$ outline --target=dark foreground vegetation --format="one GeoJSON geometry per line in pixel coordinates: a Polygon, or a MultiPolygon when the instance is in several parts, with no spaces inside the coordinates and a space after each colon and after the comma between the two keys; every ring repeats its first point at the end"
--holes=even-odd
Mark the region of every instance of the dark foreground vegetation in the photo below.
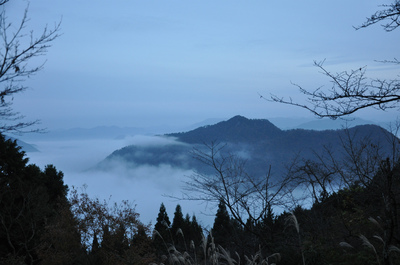
{"type": "Polygon", "coordinates": [[[400,182],[400,166],[388,159],[382,161],[371,179],[355,182],[345,188],[327,194],[322,191],[311,207],[307,209],[298,204],[292,211],[275,214],[270,206],[258,220],[249,218],[244,225],[230,214],[227,204],[221,196],[213,226],[210,231],[202,229],[195,216],[184,215],[180,206],[176,207],[172,223],[162,203],[154,228],[141,223],[133,205],[126,201],[116,204],[111,204],[88,197],[84,190],[69,189],[63,182],[63,174],[53,166],[48,166],[43,170],[29,163],[15,141],[7,140],[0,135],[0,264],[215,264],[400,264],[400,222],[399,218],[400,182]]]}

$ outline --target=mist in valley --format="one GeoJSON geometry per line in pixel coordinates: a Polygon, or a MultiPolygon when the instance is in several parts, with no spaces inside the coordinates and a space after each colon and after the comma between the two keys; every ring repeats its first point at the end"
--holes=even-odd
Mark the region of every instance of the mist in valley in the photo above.
{"type": "Polygon", "coordinates": [[[40,152],[27,152],[26,155],[29,159],[29,163],[35,164],[42,168],[49,164],[53,165],[64,173],[64,181],[70,189],[75,188],[79,191],[86,191],[90,197],[108,201],[112,203],[128,200],[136,205],[136,210],[140,215],[140,220],[145,223],[150,223],[154,225],[161,203],[165,204],[168,214],[172,220],[176,205],[180,203],[184,214],[195,215],[200,223],[206,228],[212,226],[216,210],[215,205],[192,201],[185,201],[174,199],[174,197],[181,197],[184,181],[194,173],[190,170],[185,170],[162,164],[158,166],[142,165],[129,165],[121,161],[115,160],[111,163],[107,163],[107,168],[103,169],[95,166],[114,151],[123,147],[131,145],[145,146],[161,146],[174,143],[174,139],[158,136],[151,136],[137,135],[120,139],[93,139],[71,140],[66,139],[60,140],[46,140],[46,135],[43,135],[42,140],[29,140],[40,152]]]}

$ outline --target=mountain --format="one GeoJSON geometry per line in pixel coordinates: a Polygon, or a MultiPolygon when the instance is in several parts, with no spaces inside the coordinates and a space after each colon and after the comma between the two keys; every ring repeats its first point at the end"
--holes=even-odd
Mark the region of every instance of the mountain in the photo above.
{"type": "Polygon", "coordinates": [[[286,130],[294,129],[321,130],[334,130],[352,127],[359,125],[373,124],[378,125],[385,127],[387,123],[379,123],[355,117],[351,117],[347,119],[338,119],[334,120],[327,118],[321,118],[321,119],[313,117],[314,118],[295,118],[280,117],[276,118],[269,118],[268,120],[281,129],[286,130]]]}
{"type": "Polygon", "coordinates": [[[274,124],[274,125],[283,130],[287,130],[297,128],[302,124],[315,120],[313,118],[295,117],[271,117],[267,119],[274,124]]]}
{"type": "Polygon", "coordinates": [[[249,174],[258,177],[264,176],[271,165],[273,176],[284,174],[284,167],[298,156],[304,159],[315,159],[315,154],[321,154],[328,148],[341,160],[344,154],[342,147],[349,139],[355,143],[363,139],[368,139],[381,147],[381,151],[390,154],[391,147],[387,140],[391,134],[377,125],[359,125],[349,129],[317,131],[301,129],[281,130],[269,121],[264,119],[250,119],[240,116],[236,116],[226,121],[223,121],[213,125],[203,126],[187,132],[164,134],[166,141],[163,145],[131,145],[115,151],[99,164],[100,168],[106,169],[116,161],[122,162],[134,167],[142,165],[158,166],[164,164],[185,169],[193,169],[203,172],[208,172],[206,165],[193,158],[193,150],[197,149],[203,152],[208,152],[206,145],[213,143],[220,143],[225,146],[221,151],[223,155],[234,155],[246,161],[246,170],[249,174]]]}
{"type": "Polygon", "coordinates": [[[281,130],[267,120],[255,119],[251,120],[241,116],[235,116],[227,121],[223,121],[213,125],[203,126],[188,132],[167,134],[166,136],[170,136],[178,138],[181,141],[187,143],[203,143],[212,141],[229,142],[254,142],[266,140],[268,138],[273,138],[280,134],[281,130]]]}
{"type": "Polygon", "coordinates": [[[334,120],[327,118],[323,119],[320,119],[307,122],[301,124],[295,127],[300,129],[317,130],[335,130],[340,129],[357,126],[360,125],[373,124],[377,125],[377,124],[371,121],[366,120],[358,118],[351,119],[347,120],[339,119],[334,120]]]}
{"type": "Polygon", "coordinates": [[[7,138],[5,139],[9,139],[13,141],[17,141],[17,145],[21,147],[21,149],[25,152],[39,152],[39,150],[33,145],[27,143],[21,140],[17,139],[13,137],[8,136],[4,136],[7,138]]]}

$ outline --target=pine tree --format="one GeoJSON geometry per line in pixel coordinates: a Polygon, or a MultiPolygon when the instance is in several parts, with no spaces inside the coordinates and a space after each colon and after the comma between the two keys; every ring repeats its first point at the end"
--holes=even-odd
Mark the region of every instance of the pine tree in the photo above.
{"type": "Polygon", "coordinates": [[[187,213],[185,216],[183,224],[181,228],[184,236],[185,238],[185,242],[187,246],[190,242],[191,238],[191,219],[189,214],[187,213]]]}
{"type": "Polygon", "coordinates": [[[199,246],[203,237],[202,238],[203,232],[203,231],[201,227],[197,221],[197,219],[195,215],[193,215],[192,218],[190,228],[190,239],[194,241],[195,246],[199,246]]]}
{"type": "Polygon", "coordinates": [[[167,244],[171,243],[170,227],[171,223],[168,216],[165,206],[162,202],[160,208],[157,219],[157,221],[153,229],[157,231],[157,232],[153,238],[153,240],[154,246],[158,254],[164,253],[167,250],[165,244],[167,244]]]}
{"type": "Polygon", "coordinates": [[[185,222],[184,220],[181,206],[178,204],[176,207],[172,224],[171,228],[171,232],[175,246],[177,249],[181,249],[182,250],[185,246],[183,233],[181,233],[183,228],[184,228],[185,222]]]}
{"type": "Polygon", "coordinates": [[[213,227],[211,231],[215,243],[224,247],[228,247],[230,242],[229,238],[231,238],[232,232],[231,220],[228,211],[227,211],[225,203],[221,200],[219,203],[218,208],[214,222],[213,227]]]}

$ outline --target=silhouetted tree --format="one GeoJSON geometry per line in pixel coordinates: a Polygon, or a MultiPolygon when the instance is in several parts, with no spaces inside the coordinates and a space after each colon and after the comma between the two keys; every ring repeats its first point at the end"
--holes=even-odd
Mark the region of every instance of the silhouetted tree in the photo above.
{"type": "Polygon", "coordinates": [[[384,30],[389,32],[394,30],[398,27],[400,26],[400,2],[399,0],[395,0],[390,4],[384,4],[380,6],[383,7],[383,10],[379,10],[369,17],[368,17],[366,22],[365,22],[360,26],[354,28],[358,29],[365,28],[369,26],[380,22],[385,21],[386,23],[381,25],[384,29],[384,30]]]}
{"type": "MultiPolygon", "coordinates": [[[[293,100],[274,95],[272,95],[266,100],[297,106],[308,110],[319,117],[328,117],[334,119],[348,115],[363,109],[372,107],[381,110],[385,110],[393,108],[399,108],[400,96],[400,80],[397,78],[387,80],[376,78],[368,78],[366,75],[366,67],[361,67],[354,70],[332,73],[323,66],[324,62],[314,62],[314,64],[327,78],[331,80],[332,86],[327,91],[320,86],[314,90],[309,90],[299,85],[295,84],[299,89],[300,93],[307,97],[307,103],[303,104],[293,100]]],[[[386,31],[392,31],[396,29],[400,26],[400,0],[393,0],[391,4],[382,5],[383,9],[376,12],[372,15],[360,26],[356,27],[356,29],[364,28],[383,21],[388,22],[382,25],[386,31]]],[[[383,61],[386,63],[393,63],[399,65],[400,61],[396,59],[390,61],[383,61]]]]}
{"type": "Polygon", "coordinates": [[[198,224],[197,219],[195,215],[193,215],[191,221],[190,226],[190,230],[189,239],[194,242],[195,246],[199,246],[202,240],[203,236],[203,230],[199,223],[198,224]]]}
{"type": "MultiPolygon", "coordinates": [[[[375,235],[381,242],[381,258],[377,257],[377,262],[381,261],[385,264],[394,264],[390,254],[395,253],[393,244],[399,244],[399,234],[398,230],[399,224],[398,207],[399,201],[397,168],[399,164],[399,142],[396,136],[399,130],[397,127],[396,132],[392,138],[393,146],[392,155],[386,158],[379,155],[379,147],[374,144],[354,143],[350,142],[343,147],[348,155],[347,161],[338,163],[328,154],[328,159],[320,159],[316,164],[304,163],[300,170],[303,174],[302,176],[313,190],[315,206],[319,203],[332,199],[327,188],[337,175],[348,190],[356,190],[360,188],[369,190],[365,195],[364,201],[367,205],[359,206],[362,210],[356,209],[357,216],[366,219],[368,205],[373,202],[377,211],[373,213],[369,212],[372,216],[379,217],[380,221],[374,221],[379,229],[384,232],[382,236],[375,235]]],[[[396,76],[392,79],[368,78],[366,74],[366,66],[354,70],[332,73],[325,68],[323,62],[314,62],[315,66],[331,81],[332,85],[328,90],[319,87],[314,90],[309,90],[299,85],[294,85],[308,98],[305,104],[274,95],[270,96],[268,100],[300,107],[310,111],[318,117],[328,117],[334,119],[346,116],[366,108],[374,108],[380,110],[386,110],[400,107],[400,81],[396,76]]],[[[369,17],[362,25],[354,28],[359,29],[368,27],[377,23],[382,23],[384,30],[390,32],[400,27],[400,0],[394,0],[389,4],[383,4],[382,8],[369,17]]],[[[346,220],[350,215],[352,223],[361,224],[360,220],[355,221],[355,215],[343,210],[342,220],[348,232],[352,235],[353,229],[346,220]]],[[[378,254],[378,251],[365,235],[361,240],[378,254]]],[[[400,66],[400,61],[395,58],[394,60],[385,60],[384,63],[391,63],[400,66]]]]}
{"type": "Polygon", "coordinates": [[[128,264],[132,264],[145,265],[150,264],[156,260],[156,254],[152,239],[148,234],[149,230],[146,226],[139,225],[138,229],[132,240],[131,246],[129,250],[129,257],[128,264]]]}
{"type": "Polygon", "coordinates": [[[69,203],[61,200],[56,207],[57,211],[51,221],[47,223],[44,231],[40,236],[42,242],[44,242],[44,247],[39,250],[40,265],[67,264],[80,264],[86,259],[86,253],[82,248],[80,235],[76,229],[77,223],[75,217],[71,212],[69,203]]]}
{"type": "Polygon", "coordinates": [[[173,240],[174,246],[178,249],[184,250],[185,246],[185,241],[184,239],[185,235],[183,234],[183,230],[185,227],[185,220],[184,220],[181,206],[178,204],[175,209],[173,221],[172,220],[171,232],[173,240]]]}
{"type": "MultiPolygon", "coordinates": [[[[12,263],[11,260],[20,260],[28,264],[36,264],[40,261],[39,252],[42,256],[50,249],[54,248],[56,241],[49,239],[60,239],[62,233],[56,233],[58,229],[65,229],[70,232],[72,242],[77,234],[70,222],[64,222],[58,218],[61,215],[66,220],[74,221],[67,202],[66,195],[68,188],[63,182],[63,174],[59,172],[52,166],[47,166],[44,172],[38,167],[34,165],[27,165],[28,159],[24,157],[25,153],[17,146],[16,141],[5,140],[4,136],[0,134],[0,243],[0,261],[4,263],[12,263]]],[[[65,252],[70,247],[76,243],[71,242],[71,245],[64,247],[65,252]]]]}
{"type": "MultiPolygon", "coordinates": [[[[103,264],[114,264],[127,263],[130,258],[130,249],[133,247],[131,243],[140,226],[146,226],[139,221],[139,214],[135,211],[135,207],[128,201],[123,201],[120,203],[115,203],[110,206],[108,202],[90,198],[84,190],[80,194],[76,189],[72,189],[70,198],[71,208],[77,222],[76,226],[81,237],[82,246],[86,253],[90,253],[90,251],[93,247],[93,237],[96,235],[100,240],[95,260],[100,259],[103,264]]],[[[93,259],[90,255],[88,257],[89,261],[93,259]]]]}
{"type": "Polygon", "coordinates": [[[211,232],[212,235],[215,243],[225,247],[231,246],[230,242],[232,238],[232,233],[233,231],[230,217],[225,204],[224,201],[221,200],[218,205],[218,207],[216,215],[211,232]]]}
{"type": "MultiPolygon", "coordinates": [[[[182,199],[193,200],[201,200],[223,203],[232,218],[236,220],[242,227],[254,233],[257,232],[246,226],[249,218],[253,223],[260,221],[268,211],[268,207],[285,205],[290,198],[291,186],[291,179],[285,176],[280,179],[272,180],[270,168],[265,177],[256,177],[248,174],[245,169],[245,161],[239,157],[231,154],[223,154],[222,149],[227,145],[212,143],[206,146],[207,149],[195,149],[193,152],[194,157],[214,171],[208,174],[199,172],[196,172],[186,184],[185,188],[187,192],[182,199]]],[[[264,235],[256,235],[261,239],[264,235]]]]}
{"type": "Polygon", "coordinates": [[[27,25],[29,21],[28,14],[28,9],[25,9],[21,19],[18,23],[9,22],[5,12],[8,0],[4,0],[0,2],[0,87],[0,132],[4,132],[9,131],[18,132],[22,131],[26,128],[37,123],[37,121],[30,122],[20,121],[23,117],[18,113],[13,111],[11,106],[15,94],[22,92],[28,88],[23,83],[26,79],[35,74],[43,68],[44,63],[37,65],[33,65],[34,58],[45,55],[52,42],[59,36],[60,23],[56,24],[50,29],[46,26],[41,34],[36,35],[31,31],[27,30],[27,25]]]}
{"type": "Polygon", "coordinates": [[[157,250],[158,255],[159,254],[164,253],[166,249],[166,245],[165,244],[171,243],[172,238],[171,237],[170,227],[171,223],[167,214],[165,206],[162,202],[161,204],[154,228],[155,232],[153,238],[154,246],[157,250]]]}

